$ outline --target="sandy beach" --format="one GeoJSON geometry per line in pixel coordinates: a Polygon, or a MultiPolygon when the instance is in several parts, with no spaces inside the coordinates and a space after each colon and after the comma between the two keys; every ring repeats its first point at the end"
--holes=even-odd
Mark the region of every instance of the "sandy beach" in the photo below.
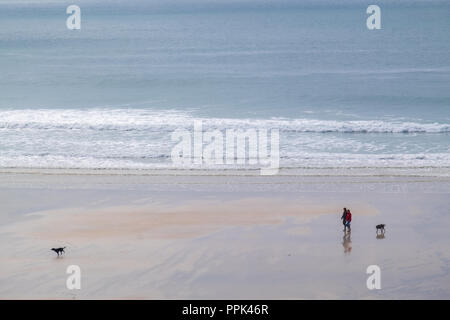
{"type": "Polygon", "coordinates": [[[345,175],[312,172],[299,175],[283,172],[278,176],[239,175],[153,174],[113,172],[100,174],[91,172],[25,171],[18,170],[0,173],[1,224],[0,229],[0,299],[300,299],[450,299],[450,248],[448,240],[450,178],[446,176],[401,174],[394,176],[387,171],[378,175],[364,175],[359,171],[345,175]],[[367,290],[366,267],[377,264],[382,271],[382,290],[367,290]],[[81,290],[66,289],[66,267],[77,264],[81,270],[81,290]],[[354,216],[351,234],[345,235],[339,218],[343,206],[351,208],[354,216]],[[387,224],[385,237],[376,236],[375,225],[381,223],[387,224]],[[49,248],[66,246],[66,255],[59,258],[49,248]]]}

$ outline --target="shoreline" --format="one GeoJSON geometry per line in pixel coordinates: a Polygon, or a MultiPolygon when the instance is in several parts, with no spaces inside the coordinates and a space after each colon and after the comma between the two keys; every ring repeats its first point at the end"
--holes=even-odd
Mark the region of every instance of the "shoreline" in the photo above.
{"type": "MultiPolygon", "coordinates": [[[[260,168],[224,169],[169,168],[151,169],[118,169],[100,168],[96,169],[76,168],[0,168],[0,174],[30,174],[53,175],[116,175],[124,176],[128,175],[139,176],[164,176],[168,175],[173,176],[260,176],[260,168]]],[[[280,168],[278,174],[268,175],[269,177],[280,176],[346,176],[352,177],[365,176],[422,177],[450,177],[450,167],[339,167],[317,168],[306,167],[302,168],[280,168]]]]}

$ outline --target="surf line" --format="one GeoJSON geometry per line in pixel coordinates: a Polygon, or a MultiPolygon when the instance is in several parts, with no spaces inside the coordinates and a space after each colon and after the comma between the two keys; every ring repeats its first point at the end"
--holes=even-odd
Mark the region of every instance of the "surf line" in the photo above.
{"type": "Polygon", "coordinates": [[[209,317],[213,318],[217,308],[218,307],[211,307],[199,306],[201,307],[194,306],[191,304],[188,305],[190,306],[184,306],[183,309],[182,314],[185,315],[209,315],[209,317]]]}

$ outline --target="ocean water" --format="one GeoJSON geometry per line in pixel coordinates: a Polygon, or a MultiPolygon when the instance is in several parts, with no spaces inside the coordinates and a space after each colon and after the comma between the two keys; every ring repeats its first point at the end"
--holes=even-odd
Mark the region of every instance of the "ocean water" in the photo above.
{"type": "Polygon", "coordinates": [[[179,128],[192,129],[195,120],[202,120],[205,129],[280,129],[280,163],[282,167],[450,167],[450,3],[440,1],[380,2],[383,29],[370,31],[365,27],[367,2],[357,1],[323,1],[208,2],[78,1],[82,11],[81,30],[68,30],[65,25],[68,2],[0,1],[0,168],[40,168],[145,169],[174,167],[169,154],[176,142],[171,140],[171,133],[179,128]]]}

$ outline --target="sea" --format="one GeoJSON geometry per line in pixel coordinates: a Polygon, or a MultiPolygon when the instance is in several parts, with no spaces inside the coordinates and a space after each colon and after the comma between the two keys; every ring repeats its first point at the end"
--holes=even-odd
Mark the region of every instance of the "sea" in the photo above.
{"type": "MultiPolygon", "coordinates": [[[[369,30],[366,25],[368,2],[359,0],[277,1],[216,0],[150,1],[76,1],[81,10],[81,29],[72,31],[66,27],[68,1],[10,1],[0,0],[0,169],[142,169],[177,168],[170,156],[176,143],[171,135],[177,129],[192,130],[196,121],[202,121],[204,130],[215,131],[258,129],[279,130],[279,155],[281,168],[450,168],[450,1],[377,1],[381,11],[381,29],[369,30]]],[[[230,168],[216,163],[201,164],[203,169],[226,170],[230,168]]]]}

